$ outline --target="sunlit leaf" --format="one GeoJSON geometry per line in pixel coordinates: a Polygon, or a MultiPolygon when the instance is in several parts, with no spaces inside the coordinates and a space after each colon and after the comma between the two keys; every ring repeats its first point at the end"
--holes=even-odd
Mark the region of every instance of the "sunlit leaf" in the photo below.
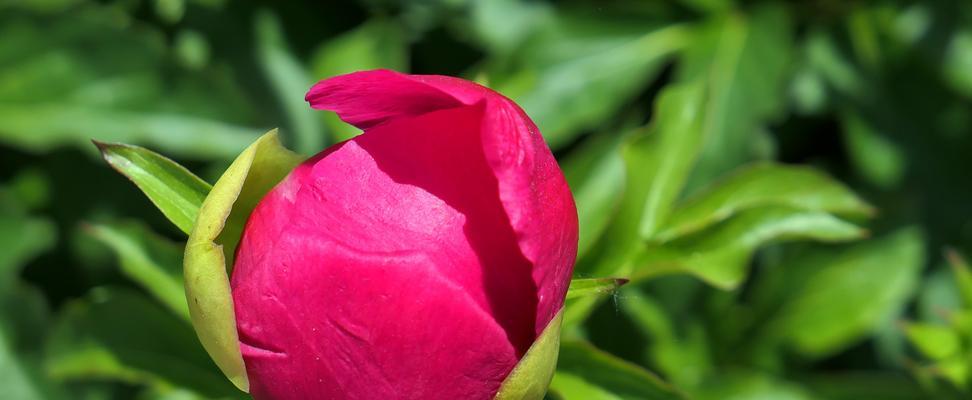
{"type": "Polygon", "coordinates": [[[743,282],[748,271],[749,262],[756,250],[768,243],[789,240],[812,240],[828,242],[844,241],[861,238],[865,233],[861,228],[826,213],[783,207],[765,207],[745,211],[722,224],[700,234],[662,245],[646,245],[630,267],[632,280],[636,280],[667,273],[686,273],[694,275],[714,286],[725,289],[735,288],[743,282]]]}
{"type": "Polygon", "coordinates": [[[210,185],[174,161],[142,147],[122,144],[95,142],[101,152],[102,156],[112,167],[135,183],[167,218],[188,235],[191,230],[203,201],[211,189],[210,185]]]}
{"type": "Polygon", "coordinates": [[[873,212],[872,208],[841,183],[813,169],[806,167],[761,163],[735,171],[729,176],[707,188],[678,207],[664,224],[664,228],[656,237],[660,240],[667,240],[700,230],[710,225],[726,219],[741,211],[763,206],[782,206],[798,209],[856,216],[869,215],[873,212]]]}
{"type": "Polygon", "coordinates": [[[954,355],[960,351],[962,338],[959,333],[948,326],[922,323],[905,323],[904,328],[905,332],[911,343],[927,357],[936,360],[941,360],[954,355]]]}
{"type": "Polygon", "coordinates": [[[622,152],[626,174],[623,198],[618,212],[604,236],[604,252],[592,273],[603,276],[617,273],[630,256],[638,249],[643,236],[651,233],[666,216],[680,192],[698,150],[699,136],[699,113],[703,101],[701,88],[694,85],[681,85],[668,88],[660,96],[656,106],[655,118],[649,127],[631,137],[623,146],[622,152]]]}

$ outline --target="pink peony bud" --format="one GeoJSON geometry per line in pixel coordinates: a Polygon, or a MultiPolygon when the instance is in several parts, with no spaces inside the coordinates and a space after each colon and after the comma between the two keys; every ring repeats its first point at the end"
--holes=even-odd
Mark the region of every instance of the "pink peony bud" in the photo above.
{"type": "Polygon", "coordinates": [[[261,200],[249,218],[237,252],[231,283],[242,353],[255,399],[491,399],[525,352],[563,306],[576,254],[578,233],[576,208],[562,173],[533,122],[513,101],[477,84],[451,77],[408,75],[380,70],[342,75],[319,82],[305,96],[313,108],[336,111],[343,120],[364,130],[363,135],[331,147],[303,163],[261,200]]]}

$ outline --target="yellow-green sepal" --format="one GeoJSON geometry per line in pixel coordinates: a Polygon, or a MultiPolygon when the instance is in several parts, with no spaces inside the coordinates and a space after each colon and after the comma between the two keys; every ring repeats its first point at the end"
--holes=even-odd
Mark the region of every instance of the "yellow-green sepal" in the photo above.
{"type": "Polygon", "coordinates": [[[513,370],[504,381],[494,400],[541,400],[546,393],[555,372],[560,345],[561,329],[564,312],[562,308],[550,322],[513,370]]]}
{"type": "Polygon", "coordinates": [[[223,373],[241,390],[248,391],[249,384],[238,341],[235,315],[229,280],[234,253],[247,218],[260,199],[304,159],[280,145],[276,130],[272,130],[258,139],[241,153],[219,179],[203,202],[190,234],[186,247],[184,265],[185,289],[192,323],[201,343],[223,373]]]}

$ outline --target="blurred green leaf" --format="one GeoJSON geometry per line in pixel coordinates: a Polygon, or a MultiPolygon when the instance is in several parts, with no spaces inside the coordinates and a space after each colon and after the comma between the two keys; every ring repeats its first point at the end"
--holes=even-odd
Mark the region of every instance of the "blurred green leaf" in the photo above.
{"type": "Polygon", "coordinates": [[[108,141],[150,144],[172,153],[200,158],[227,157],[235,154],[260,132],[246,126],[250,121],[249,105],[229,75],[210,70],[169,74],[164,71],[174,67],[168,56],[164,38],[161,33],[143,26],[135,27],[129,16],[109,7],[87,4],[74,9],[69,18],[61,19],[56,15],[33,19],[17,14],[0,14],[0,36],[14,38],[0,48],[0,121],[0,142],[34,152],[43,152],[65,145],[85,146],[90,138],[108,141]]]}
{"type": "MultiPolygon", "coordinates": [[[[631,273],[630,260],[642,250],[641,232],[667,213],[681,190],[696,153],[699,134],[698,113],[703,102],[701,89],[694,84],[672,85],[660,94],[655,106],[655,117],[650,125],[637,131],[621,145],[621,155],[625,170],[623,194],[617,210],[595,248],[589,252],[576,268],[578,272],[595,276],[626,276],[631,273]]],[[[601,299],[592,297],[577,299],[569,303],[565,315],[565,330],[569,331],[585,319],[601,299]]]]}
{"type": "Polygon", "coordinates": [[[972,97],[972,30],[967,29],[955,33],[951,38],[947,48],[943,65],[944,75],[955,89],[969,97],[972,97]]]}
{"type": "Polygon", "coordinates": [[[602,296],[612,294],[628,281],[627,279],[615,278],[591,278],[587,279],[572,279],[567,294],[567,299],[589,296],[602,296]]]}
{"type": "Polygon", "coordinates": [[[840,250],[820,251],[791,261],[786,267],[791,279],[780,302],[781,306],[766,328],[805,355],[816,357],[826,356],[847,347],[867,335],[881,322],[899,310],[911,294],[924,260],[923,238],[914,230],[907,229],[840,250]]]}
{"type": "Polygon", "coordinates": [[[288,122],[288,127],[293,131],[294,145],[298,152],[306,154],[315,154],[324,149],[325,137],[321,124],[315,113],[304,100],[304,95],[314,82],[302,63],[291,51],[288,47],[281,22],[278,17],[268,10],[263,10],[257,13],[255,22],[256,48],[259,61],[282,107],[288,122]]]}
{"type": "Polygon", "coordinates": [[[566,400],[594,398],[613,399],[636,399],[640,400],[657,399],[683,399],[682,395],[669,385],[650,372],[636,365],[617,358],[584,342],[576,341],[562,341],[557,371],[551,386],[551,391],[560,398],[566,400]]]}
{"type": "Polygon", "coordinates": [[[163,156],[142,147],[113,143],[103,143],[95,141],[103,158],[115,169],[136,184],[165,216],[184,232],[188,234],[194,225],[201,204],[211,189],[210,185],[177,163],[163,156]]]}
{"type": "MultiPolygon", "coordinates": [[[[380,18],[371,20],[354,29],[327,41],[315,50],[311,58],[311,68],[315,79],[323,79],[338,75],[364,70],[381,69],[390,69],[407,73],[408,65],[408,50],[403,29],[395,21],[380,18]]],[[[335,113],[328,111],[316,111],[322,115],[333,141],[339,142],[360,134],[360,130],[340,120],[335,113]]]]}
{"type": "Polygon", "coordinates": [[[47,398],[40,389],[37,382],[33,381],[22,363],[17,359],[15,354],[11,350],[8,345],[4,330],[0,328],[0,385],[3,389],[4,396],[11,399],[26,400],[41,400],[47,398]]]}
{"type": "Polygon", "coordinates": [[[949,327],[942,325],[919,323],[912,322],[904,324],[904,329],[909,341],[926,356],[934,360],[941,360],[954,355],[961,349],[961,338],[959,334],[949,327]]]}
{"type": "Polygon", "coordinates": [[[755,251],[765,244],[786,240],[812,240],[828,242],[846,241],[860,238],[866,233],[861,228],[826,213],[783,207],[762,207],[741,212],[724,223],[704,232],[662,245],[647,245],[632,263],[632,281],[667,273],[689,273],[721,289],[734,289],[743,282],[747,274],[749,262],[755,251]]]}
{"type": "Polygon", "coordinates": [[[701,326],[695,325],[685,333],[676,328],[674,320],[659,303],[646,295],[641,291],[626,289],[623,301],[619,302],[621,309],[650,343],[646,348],[648,358],[667,378],[680,387],[695,387],[712,372],[714,365],[704,330],[701,326]]]}
{"type": "Polygon", "coordinates": [[[842,122],[844,133],[844,139],[848,153],[855,168],[865,179],[882,188],[889,188],[897,185],[903,177],[905,168],[905,156],[895,143],[883,136],[859,116],[851,114],[843,117],[842,122]]]}
{"type": "Polygon", "coordinates": [[[579,149],[559,161],[573,194],[578,213],[579,226],[578,259],[583,258],[605,231],[617,211],[624,188],[624,161],[621,154],[621,145],[624,135],[608,135],[602,134],[588,139],[579,149]]]}
{"type": "Polygon", "coordinates": [[[803,380],[800,382],[820,398],[831,400],[859,400],[863,399],[886,400],[923,400],[928,399],[929,394],[921,389],[916,382],[910,379],[902,372],[850,371],[842,372],[826,372],[803,380]]]}
{"type": "Polygon", "coordinates": [[[686,26],[673,25],[647,30],[644,23],[626,25],[620,22],[613,22],[605,26],[596,20],[586,19],[582,16],[557,16],[520,52],[525,58],[519,61],[518,70],[509,76],[492,78],[489,85],[517,101],[537,124],[550,146],[555,149],[566,145],[585,129],[594,128],[612,116],[620,106],[637,94],[638,90],[656,74],[672,54],[684,46],[689,35],[686,26]]]}
{"type": "Polygon", "coordinates": [[[57,234],[56,228],[52,222],[45,219],[14,214],[6,214],[6,210],[0,209],[0,243],[3,243],[3,251],[0,251],[0,290],[8,290],[15,280],[20,272],[20,268],[29,260],[54,245],[57,234]]]}
{"type": "Polygon", "coordinates": [[[691,190],[749,160],[754,156],[753,139],[758,129],[780,113],[784,104],[786,75],[791,60],[793,28],[788,11],[779,5],[764,5],[755,8],[748,14],[730,13],[717,16],[697,32],[679,64],[679,79],[683,81],[696,81],[707,82],[708,102],[700,114],[704,116],[703,129],[705,142],[689,186],[691,190]]]}
{"type": "Polygon", "coordinates": [[[960,253],[950,248],[946,253],[947,260],[952,269],[953,274],[958,290],[967,308],[972,308],[972,268],[960,253]]]}
{"type": "Polygon", "coordinates": [[[621,148],[626,172],[624,192],[618,212],[604,236],[605,250],[593,273],[597,275],[609,275],[631,272],[622,270],[624,263],[638,248],[644,233],[652,232],[660,220],[664,219],[681,190],[696,153],[699,136],[698,114],[702,103],[702,93],[699,87],[692,85],[678,85],[667,88],[660,96],[656,104],[655,119],[647,128],[631,137],[621,148]]]}
{"type": "Polygon", "coordinates": [[[725,400],[730,399],[737,400],[822,400],[812,395],[809,391],[797,384],[785,381],[768,374],[743,371],[734,371],[717,377],[701,386],[699,391],[694,398],[701,400],[725,400]]]}
{"type": "Polygon", "coordinates": [[[88,298],[71,303],[64,309],[51,333],[46,364],[48,372],[55,379],[67,381],[97,378],[117,380],[134,384],[161,385],[178,385],[212,397],[232,397],[238,392],[222,378],[215,366],[200,347],[187,323],[136,293],[122,289],[103,289],[95,289],[88,298]]]}
{"type": "Polygon", "coordinates": [[[784,206],[802,210],[859,216],[871,215],[874,210],[842,184],[811,168],[767,163],[760,163],[735,171],[727,177],[708,187],[676,208],[664,224],[662,231],[658,233],[657,238],[664,241],[697,231],[748,209],[767,206],[784,206]]]}
{"type": "Polygon", "coordinates": [[[91,224],[86,227],[88,232],[108,246],[117,254],[123,273],[138,283],[177,315],[188,320],[189,315],[182,278],[182,257],[184,249],[181,245],[169,241],[149,231],[144,225],[136,223],[118,224],[91,224]]]}

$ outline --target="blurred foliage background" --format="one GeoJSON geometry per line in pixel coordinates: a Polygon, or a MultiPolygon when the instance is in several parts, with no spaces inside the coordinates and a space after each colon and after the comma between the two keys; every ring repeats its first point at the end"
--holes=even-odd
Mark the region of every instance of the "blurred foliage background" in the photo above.
{"type": "Polygon", "coordinates": [[[633,281],[612,297],[570,299],[560,364],[548,397],[560,399],[955,399],[972,397],[972,273],[961,254],[972,254],[972,7],[969,1],[782,1],[674,0],[663,1],[363,0],[356,2],[264,2],[221,0],[0,0],[0,397],[12,399],[183,399],[240,397],[203,352],[187,320],[181,280],[182,235],[132,185],[101,161],[91,140],[137,144],[168,155],[212,182],[243,147],[269,128],[280,127],[290,147],[309,155],[357,133],[330,114],[310,110],[302,96],[314,81],[337,74],[373,68],[467,77],[497,89],[518,102],[539,125],[566,172],[577,199],[582,226],[577,277],[626,276],[633,281]]]}

